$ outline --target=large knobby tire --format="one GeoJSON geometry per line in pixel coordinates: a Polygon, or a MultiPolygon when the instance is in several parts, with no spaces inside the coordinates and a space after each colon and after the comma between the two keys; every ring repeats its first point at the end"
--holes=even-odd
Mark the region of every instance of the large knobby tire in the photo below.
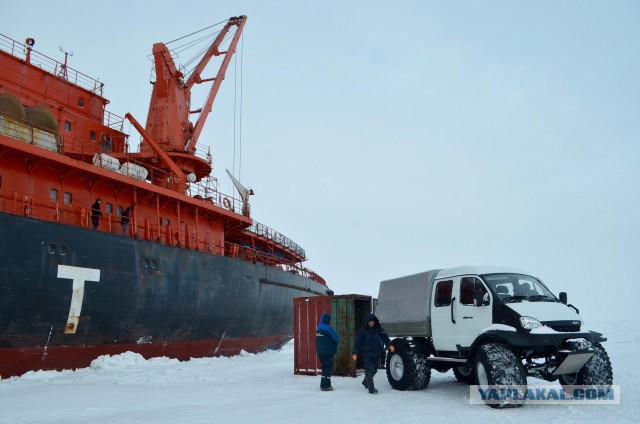
{"type": "Polygon", "coordinates": [[[431,374],[431,370],[426,359],[426,355],[413,352],[410,348],[403,344],[394,344],[395,352],[389,352],[387,356],[386,369],[387,378],[393,389],[402,391],[407,390],[420,390],[426,388],[430,382],[431,374]]]}
{"type": "Polygon", "coordinates": [[[595,351],[593,355],[578,373],[560,375],[559,379],[561,384],[565,389],[565,391],[570,391],[569,387],[576,385],[599,386],[611,386],[613,383],[613,373],[611,363],[607,353],[600,343],[593,345],[595,351]]]}
{"type": "Polygon", "coordinates": [[[495,408],[503,408],[520,407],[524,405],[527,385],[526,375],[521,360],[507,346],[495,343],[489,343],[479,347],[475,356],[475,372],[477,383],[485,392],[492,386],[498,390],[493,393],[501,393],[502,389],[512,394],[504,398],[496,399],[490,397],[484,401],[489,406],[495,408]],[[514,386],[521,386],[516,389],[514,386]]]}
{"type": "Polygon", "coordinates": [[[476,383],[476,376],[473,367],[465,365],[460,366],[454,366],[453,369],[454,375],[458,382],[471,385],[476,383]]]}

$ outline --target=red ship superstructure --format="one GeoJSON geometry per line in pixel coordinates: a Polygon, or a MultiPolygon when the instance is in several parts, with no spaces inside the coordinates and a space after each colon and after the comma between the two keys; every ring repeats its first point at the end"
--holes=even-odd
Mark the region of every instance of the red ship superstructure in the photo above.
{"type": "Polygon", "coordinates": [[[34,39],[21,43],[0,35],[0,260],[1,294],[0,303],[0,376],[13,375],[27,370],[85,366],[99,354],[133,350],[148,356],[164,355],[185,358],[277,347],[292,338],[292,297],[328,292],[323,278],[301,266],[306,257],[304,250],[285,236],[251,219],[248,197],[253,193],[230,174],[241,198],[220,193],[211,172],[211,156],[198,154],[196,146],[246,22],[245,15],[227,20],[190,73],[179,70],[166,43],[153,45],[155,80],[145,127],[129,114],[123,118],[107,111],[103,83],[33,50],[34,39]],[[127,119],[141,135],[140,152],[129,152],[129,135],[122,130],[127,119]],[[209,86],[209,93],[202,108],[191,107],[191,89],[209,86]],[[212,58],[219,56],[222,61],[213,79],[201,76],[212,58]]]}

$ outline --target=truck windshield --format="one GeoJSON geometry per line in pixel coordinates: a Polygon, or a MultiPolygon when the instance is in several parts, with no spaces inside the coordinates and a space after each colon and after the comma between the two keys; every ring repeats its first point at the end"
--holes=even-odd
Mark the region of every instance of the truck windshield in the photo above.
{"type": "Polygon", "coordinates": [[[540,281],[533,277],[521,274],[503,273],[505,274],[485,274],[481,276],[493,292],[505,302],[532,301],[539,301],[556,302],[558,300],[540,281]]]}

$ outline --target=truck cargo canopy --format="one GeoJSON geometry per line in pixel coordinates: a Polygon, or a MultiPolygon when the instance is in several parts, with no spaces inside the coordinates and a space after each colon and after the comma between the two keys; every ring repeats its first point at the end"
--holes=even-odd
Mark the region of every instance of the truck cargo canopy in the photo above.
{"type": "Polygon", "coordinates": [[[430,306],[433,283],[440,270],[431,270],[425,272],[384,281],[381,282],[378,297],[377,315],[381,324],[390,335],[420,336],[431,337],[430,320],[430,306]]]}

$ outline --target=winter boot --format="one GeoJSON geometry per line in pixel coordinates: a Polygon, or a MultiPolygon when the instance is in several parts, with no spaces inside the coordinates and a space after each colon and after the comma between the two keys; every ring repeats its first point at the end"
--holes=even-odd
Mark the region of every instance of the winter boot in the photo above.
{"type": "Polygon", "coordinates": [[[327,377],[322,377],[321,379],[321,383],[320,387],[322,391],[333,391],[333,389],[331,385],[331,379],[327,377]]]}
{"type": "Polygon", "coordinates": [[[374,385],[374,381],[372,376],[368,376],[367,378],[366,376],[367,382],[367,387],[370,394],[374,394],[378,393],[377,389],[375,389],[374,385]]]}
{"type": "Polygon", "coordinates": [[[362,382],[362,384],[367,390],[368,388],[368,383],[366,375],[362,382]]]}

